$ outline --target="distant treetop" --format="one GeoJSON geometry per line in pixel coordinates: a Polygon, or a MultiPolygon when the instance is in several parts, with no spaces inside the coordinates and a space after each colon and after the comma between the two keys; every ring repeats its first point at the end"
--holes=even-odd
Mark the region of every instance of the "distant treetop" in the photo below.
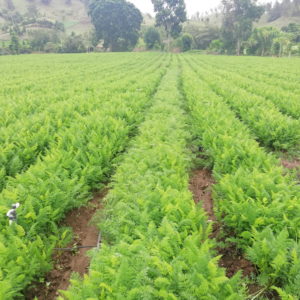
{"type": "Polygon", "coordinates": [[[104,48],[108,49],[109,48],[113,51],[127,51],[133,49],[139,39],[139,33],[143,19],[141,12],[131,3],[124,0],[96,0],[89,5],[89,12],[92,22],[95,27],[97,38],[104,40],[104,48]]]}

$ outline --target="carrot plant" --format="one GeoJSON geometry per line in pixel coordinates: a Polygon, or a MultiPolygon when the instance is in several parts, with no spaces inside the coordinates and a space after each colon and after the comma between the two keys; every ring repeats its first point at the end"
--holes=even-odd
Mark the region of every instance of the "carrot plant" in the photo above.
{"type": "MultiPolygon", "coordinates": [[[[78,93],[70,99],[49,105],[45,110],[41,112],[7,127],[0,127],[0,143],[2,147],[2,152],[0,156],[0,164],[2,167],[2,172],[0,175],[0,192],[5,186],[10,176],[14,177],[19,173],[23,172],[31,165],[35,163],[40,154],[42,157],[49,148],[55,147],[56,139],[56,134],[61,134],[76,121],[78,116],[82,116],[90,114],[94,110],[99,109],[115,96],[128,91],[128,86],[130,83],[130,91],[139,87],[139,83],[140,76],[137,72],[137,68],[132,68],[127,71],[127,76],[120,83],[117,79],[117,77],[112,75],[102,81],[98,82],[98,79],[92,79],[93,83],[89,83],[90,87],[94,85],[95,90],[78,93]],[[96,85],[100,85],[100,89],[95,89],[96,85]]],[[[153,72],[160,60],[154,66],[152,61],[145,63],[144,68],[145,75],[153,72]]]]}
{"type": "Polygon", "coordinates": [[[50,256],[60,234],[57,224],[71,208],[84,205],[91,197],[92,190],[101,188],[111,174],[118,155],[124,151],[135,128],[144,119],[143,112],[150,104],[150,100],[164,74],[169,58],[162,62],[158,60],[148,71],[147,69],[137,84],[133,83],[114,95],[100,107],[94,110],[90,115],[82,116],[77,116],[76,121],[71,127],[56,135],[56,146],[51,148],[44,157],[40,159],[25,172],[12,179],[0,195],[1,211],[5,212],[11,203],[17,202],[21,203],[18,213],[18,223],[9,227],[4,213],[0,217],[1,228],[0,239],[0,247],[1,251],[0,266],[1,275],[0,290],[3,295],[4,299],[12,299],[21,295],[22,290],[35,278],[41,275],[52,267],[50,256]]]}
{"type": "Polygon", "coordinates": [[[247,127],[236,118],[234,114],[219,96],[214,93],[206,83],[198,78],[196,73],[184,64],[183,68],[182,85],[193,120],[195,133],[199,136],[201,146],[213,161],[213,173],[218,183],[214,186],[214,197],[216,201],[218,217],[234,236],[230,240],[236,242],[239,247],[245,251],[250,259],[258,266],[260,273],[258,279],[260,284],[269,289],[273,287],[282,288],[283,293],[289,294],[292,300],[300,298],[299,281],[300,267],[299,260],[299,246],[298,242],[300,214],[300,187],[288,177],[283,175],[283,170],[274,156],[265,152],[252,137],[247,127]]]}
{"type": "Polygon", "coordinates": [[[151,58],[144,59],[142,54],[120,55],[115,61],[114,56],[90,56],[79,54],[71,58],[57,57],[51,55],[43,57],[35,56],[24,58],[11,58],[7,59],[6,63],[1,64],[2,73],[7,76],[1,77],[0,88],[0,103],[1,107],[0,120],[0,125],[6,127],[19,121],[41,112],[49,105],[88,93],[100,94],[104,92],[103,88],[109,82],[117,84],[132,67],[138,69],[155,62],[158,58],[160,54],[154,54],[151,58]]]}
{"type": "MultiPolygon", "coordinates": [[[[291,70],[289,70],[284,79],[277,80],[271,79],[266,79],[260,75],[260,70],[256,70],[250,76],[247,67],[235,64],[233,68],[232,66],[226,68],[222,64],[215,62],[207,64],[205,62],[205,67],[210,69],[214,74],[218,74],[223,78],[228,79],[232,85],[238,86],[246,91],[250,92],[254,98],[258,96],[263,97],[264,101],[274,103],[282,112],[299,119],[300,115],[299,92],[300,92],[299,85],[299,75],[291,75],[291,70]],[[241,76],[241,72],[246,74],[246,77],[241,76]],[[290,80],[286,83],[284,82],[290,80]]],[[[273,72],[277,74],[282,74],[282,69],[275,63],[276,68],[273,72]]],[[[300,65],[296,59],[293,63],[299,69],[300,65]]],[[[265,69],[269,69],[271,62],[270,62],[265,69]]],[[[289,68],[291,69],[291,64],[289,64],[289,68]]]]}
{"type": "Polygon", "coordinates": [[[244,290],[237,275],[233,279],[226,278],[224,270],[218,267],[218,257],[214,257],[212,250],[214,242],[208,238],[211,229],[202,208],[195,205],[188,189],[188,169],[190,165],[191,154],[186,150],[189,137],[181,98],[178,89],[174,89],[178,82],[178,68],[174,62],[162,82],[154,99],[153,105],[146,117],[145,121],[140,127],[139,134],[132,143],[113,179],[112,189],[105,202],[105,210],[99,226],[103,236],[101,251],[93,253],[89,275],[82,280],[73,278],[70,290],[62,293],[68,299],[226,299],[244,299],[244,290]]]}
{"type": "Polygon", "coordinates": [[[249,92],[239,87],[240,79],[233,77],[239,75],[231,75],[229,72],[217,71],[214,68],[204,67],[199,68],[193,67],[201,78],[201,79],[206,81],[213,91],[220,95],[237,114],[252,130],[254,134],[262,145],[274,149],[287,150],[295,147],[299,145],[300,135],[300,122],[292,118],[281,113],[277,107],[270,101],[249,92]]]}
{"type": "Polygon", "coordinates": [[[279,67],[276,72],[270,73],[269,74],[268,69],[259,68],[255,68],[255,71],[251,70],[244,65],[235,64],[234,69],[231,67],[222,66],[222,70],[227,71],[227,75],[229,71],[232,76],[234,71],[239,76],[234,78],[238,81],[239,79],[245,83],[245,80],[248,80],[249,86],[252,86],[254,80],[256,85],[258,83],[261,85],[259,90],[255,85],[256,89],[251,89],[251,92],[261,96],[265,96],[264,92],[266,89],[270,91],[276,89],[281,88],[281,96],[284,92],[284,98],[288,99],[290,94],[293,97],[300,93],[299,80],[297,83],[297,78],[295,78],[289,74],[286,74],[286,76],[279,78],[275,76],[279,73],[278,72],[279,67]]]}

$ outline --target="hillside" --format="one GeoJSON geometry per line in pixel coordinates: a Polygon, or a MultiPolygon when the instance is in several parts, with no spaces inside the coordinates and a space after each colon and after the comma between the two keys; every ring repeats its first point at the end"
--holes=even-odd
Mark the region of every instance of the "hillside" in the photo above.
{"type": "MultiPolygon", "coordinates": [[[[2,13],[2,18],[0,15],[0,23],[4,24],[6,20],[5,20],[3,16],[7,16],[11,13],[18,13],[22,15],[29,15],[33,13],[33,12],[37,12],[39,18],[45,19],[54,22],[58,21],[64,24],[66,32],[69,33],[74,32],[78,34],[84,33],[89,31],[92,27],[87,13],[86,6],[83,0],[29,0],[31,1],[23,0],[0,0],[0,10],[2,13]]],[[[30,27],[39,27],[33,24],[29,24],[30,27]]]]}
{"type": "MultiPolygon", "coordinates": [[[[88,15],[86,4],[88,0],[0,0],[0,41],[10,40],[9,30],[2,30],[3,24],[11,23],[12,15],[17,19],[19,14],[28,18],[34,14],[37,20],[46,20],[52,22],[52,23],[59,22],[63,24],[67,35],[73,32],[77,34],[83,34],[88,32],[93,28],[88,15]]],[[[149,26],[154,26],[155,20],[150,14],[144,14],[144,25],[149,26]]],[[[26,29],[35,29],[46,28],[34,22],[26,25],[26,29]]]]}
{"type": "Polygon", "coordinates": [[[268,22],[267,19],[266,15],[264,15],[257,24],[258,27],[271,26],[280,29],[285,26],[286,26],[291,23],[295,23],[300,24],[300,16],[283,16],[271,22],[268,22]]]}
{"type": "MultiPolygon", "coordinates": [[[[270,27],[274,27],[280,29],[284,26],[286,26],[291,23],[295,23],[300,24],[300,16],[283,16],[271,22],[267,20],[267,16],[263,15],[259,21],[260,22],[254,23],[255,28],[256,27],[263,27],[267,26],[270,27]]],[[[194,19],[188,22],[195,25],[200,24],[204,26],[208,24],[212,26],[215,26],[220,27],[222,23],[222,15],[220,14],[218,15],[210,15],[204,19],[204,21],[194,19]],[[207,24],[207,19],[209,19],[209,21],[207,24]]]]}
{"type": "MultiPolygon", "coordinates": [[[[86,4],[88,0],[0,0],[0,40],[9,40],[10,38],[8,33],[1,30],[2,26],[7,22],[11,22],[10,14],[17,14],[29,16],[33,14],[36,14],[38,20],[47,20],[54,23],[57,22],[63,23],[67,34],[74,32],[77,34],[82,34],[90,31],[92,28],[89,17],[87,13],[86,4]]],[[[271,22],[268,22],[268,18],[265,14],[255,26],[259,27],[268,26],[272,26],[278,28],[288,25],[290,23],[300,23],[300,17],[291,17],[283,16],[271,22]]],[[[221,14],[212,14],[203,19],[201,19],[191,21],[195,24],[203,25],[207,24],[207,19],[209,19],[209,24],[218,27],[221,25],[221,14]]],[[[154,19],[149,15],[144,15],[144,24],[149,25],[154,25],[154,19]]],[[[40,28],[40,24],[32,24],[26,25],[27,28],[34,29],[40,28]]]]}

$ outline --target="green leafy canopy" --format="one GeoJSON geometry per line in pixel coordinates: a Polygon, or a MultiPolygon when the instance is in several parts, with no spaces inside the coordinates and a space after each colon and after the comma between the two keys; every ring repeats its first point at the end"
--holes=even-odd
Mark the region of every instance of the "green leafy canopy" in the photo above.
{"type": "Polygon", "coordinates": [[[174,38],[178,37],[182,30],[182,23],[186,21],[187,17],[186,16],[185,4],[184,0],[151,0],[154,6],[154,10],[156,13],[156,26],[163,26],[167,33],[168,37],[171,36],[174,38]]]}
{"type": "Polygon", "coordinates": [[[127,51],[132,49],[138,41],[141,24],[143,20],[141,12],[131,3],[121,0],[96,0],[90,4],[89,11],[93,25],[95,26],[96,34],[98,39],[103,39],[104,43],[104,48],[111,48],[112,51],[127,51]]]}

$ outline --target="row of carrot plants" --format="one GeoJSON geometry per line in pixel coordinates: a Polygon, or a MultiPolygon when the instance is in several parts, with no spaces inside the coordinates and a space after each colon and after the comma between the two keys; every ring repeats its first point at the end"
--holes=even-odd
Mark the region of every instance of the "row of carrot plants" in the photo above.
{"type": "MultiPolygon", "coordinates": [[[[280,60],[268,60],[270,59],[265,60],[257,59],[256,64],[248,57],[237,58],[237,57],[209,57],[204,60],[200,60],[216,68],[228,71],[233,72],[247,78],[251,78],[257,81],[265,84],[270,87],[274,86],[279,87],[287,91],[295,94],[299,94],[300,89],[299,87],[300,79],[297,73],[294,75],[291,71],[291,64],[286,72],[286,73],[282,70],[282,66],[277,63],[282,61],[280,60]]],[[[299,67],[299,63],[298,60],[291,60],[290,64],[291,63],[299,67]]]]}
{"type": "MultiPolygon", "coordinates": [[[[210,68],[202,65],[198,66],[194,64],[193,67],[199,76],[208,83],[212,90],[222,97],[245,123],[250,127],[255,135],[262,145],[274,149],[283,149],[285,150],[293,148],[299,145],[300,135],[300,122],[292,118],[281,113],[273,103],[261,97],[252,94],[239,87],[238,80],[224,76],[218,75],[218,71],[214,71],[210,68]]],[[[190,63],[195,61],[193,60],[189,60],[190,63]]]]}
{"type": "Polygon", "coordinates": [[[289,83],[297,89],[296,83],[300,83],[299,73],[299,66],[300,62],[299,59],[281,58],[280,59],[276,58],[250,57],[218,56],[210,56],[206,58],[205,57],[205,61],[211,64],[219,63],[219,66],[224,66],[227,70],[227,66],[233,70],[236,68],[238,69],[249,70],[250,73],[258,73],[258,75],[263,75],[268,78],[278,80],[285,83],[289,83]]]}
{"type": "Polygon", "coordinates": [[[102,70],[104,76],[108,70],[112,70],[116,67],[122,67],[125,65],[131,65],[138,61],[143,62],[143,56],[136,54],[131,56],[132,60],[131,60],[129,55],[118,55],[118,59],[116,59],[115,54],[109,54],[105,56],[89,54],[75,54],[68,56],[59,56],[50,54],[40,57],[35,55],[26,57],[12,57],[0,58],[0,61],[3,72],[2,79],[0,83],[0,99],[3,100],[2,96],[8,96],[16,94],[21,90],[25,92],[30,91],[39,91],[41,88],[48,87],[49,83],[53,82],[54,86],[61,84],[64,80],[80,77],[85,78],[90,75],[97,74],[102,70]],[[99,65],[102,68],[99,70],[99,65]]]}
{"type": "MultiPolygon", "coordinates": [[[[262,96],[267,100],[269,100],[276,104],[281,111],[293,117],[298,118],[300,117],[300,113],[299,96],[300,94],[299,83],[296,83],[299,89],[291,89],[289,84],[284,90],[282,80],[274,81],[276,80],[260,80],[260,76],[253,73],[252,78],[248,71],[248,76],[241,76],[240,71],[236,70],[229,72],[226,70],[221,71],[221,75],[231,79],[234,77],[234,80],[238,82],[239,86],[256,95],[262,96]],[[226,72],[226,75],[223,73],[226,72]],[[268,83],[271,82],[272,84],[268,83]]],[[[295,84],[295,80],[291,82],[295,84]]]]}
{"type": "Polygon", "coordinates": [[[224,70],[214,66],[214,67],[206,65],[207,66],[206,70],[210,69],[210,73],[215,73],[219,75],[223,78],[233,83],[237,86],[251,93],[253,98],[255,95],[263,97],[264,101],[270,101],[274,103],[282,112],[287,114],[295,118],[300,118],[300,109],[299,94],[291,92],[281,88],[281,86],[268,85],[264,82],[259,81],[259,78],[252,79],[248,77],[244,77],[237,73],[239,71],[233,68],[230,72],[226,69],[224,70]]]}
{"type": "MultiPolygon", "coordinates": [[[[0,95],[1,110],[0,117],[0,122],[1,126],[6,127],[35,114],[42,112],[45,108],[54,103],[58,103],[73,98],[78,97],[78,95],[96,95],[105,92],[105,85],[109,82],[118,82],[124,78],[127,71],[135,68],[137,70],[145,65],[149,65],[152,60],[153,64],[159,56],[158,54],[146,58],[142,55],[138,56],[134,56],[127,54],[115,63],[113,58],[107,63],[101,59],[98,64],[96,59],[92,56],[86,56],[76,55],[68,62],[63,62],[57,66],[58,70],[52,67],[51,69],[55,76],[47,80],[41,85],[38,79],[36,83],[34,79],[29,83],[25,84],[19,83],[20,87],[13,88],[14,80],[11,78],[3,82],[4,86],[0,95]],[[76,61],[80,59],[86,64],[77,66],[76,61]]],[[[43,76],[45,68],[47,68],[47,59],[35,56],[36,66],[29,65],[27,72],[35,74],[36,79],[43,76]]],[[[6,71],[12,76],[13,73],[18,71],[15,66],[10,66],[11,70],[6,71]]],[[[25,78],[27,74],[21,73],[25,78]]],[[[26,66],[26,59],[24,63],[26,66]]]]}
{"type": "Polygon", "coordinates": [[[282,299],[300,299],[300,245],[298,241],[300,218],[300,186],[289,177],[283,175],[283,170],[278,161],[274,156],[265,152],[252,137],[247,127],[238,120],[222,98],[215,94],[207,83],[198,78],[197,74],[187,65],[183,63],[182,86],[193,121],[195,134],[199,136],[199,145],[204,149],[204,153],[212,162],[214,176],[217,182],[214,186],[214,195],[218,219],[223,223],[228,234],[232,236],[229,240],[237,243],[238,247],[242,249],[250,260],[258,267],[259,273],[257,280],[264,287],[262,291],[276,288],[282,299]]]}
{"type": "MultiPolygon", "coordinates": [[[[251,71],[244,66],[242,65],[234,65],[234,67],[230,66],[222,66],[222,69],[227,71],[234,72],[245,78],[249,78],[251,83],[253,79],[254,80],[260,83],[265,85],[265,89],[267,88],[271,90],[275,87],[275,89],[281,88],[279,89],[283,90],[280,92],[285,92],[286,94],[286,98],[289,98],[289,94],[292,94],[294,96],[300,93],[299,80],[298,82],[293,78],[292,77],[289,81],[287,76],[287,78],[276,78],[268,76],[263,73],[259,70],[255,70],[251,71]]],[[[216,66],[217,67],[218,66],[214,64],[214,66],[216,66]]]]}
{"type": "MultiPolygon", "coordinates": [[[[6,185],[10,176],[14,177],[19,173],[24,171],[38,159],[39,155],[44,155],[46,151],[54,145],[55,146],[57,134],[62,135],[65,130],[73,125],[77,119],[76,117],[82,115],[88,115],[93,111],[100,108],[116,94],[126,93],[128,90],[133,91],[139,87],[140,75],[137,74],[137,68],[130,68],[126,74],[126,78],[121,81],[116,81],[114,76],[103,82],[98,83],[103,86],[103,92],[99,95],[96,94],[80,93],[70,99],[49,105],[41,114],[35,114],[30,118],[20,121],[5,128],[0,128],[0,145],[3,147],[0,155],[0,192],[6,185]]],[[[147,76],[160,66],[163,59],[161,56],[155,63],[151,62],[144,65],[144,75],[147,76]]]]}
{"type": "Polygon", "coordinates": [[[125,155],[113,179],[112,189],[105,200],[105,208],[99,225],[103,237],[100,252],[92,252],[92,261],[89,273],[83,280],[73,278],[71,288],[63,293],[64,298],[75,300],[88,299],[166,299],[170,300],[199,299],[244,299],[244,289],[239,283],[239,277],[227,278],[224,270],[218,267],[218,257],[212,257],[214,243],[208,237],[211,230],[201,206],[196,206],[188,187],[188,170],[190,166],[191,154],[186,150],[190,138],[187,126],[187,117],[183,109],[183,102],[178,89],[178,67],[174,61],[154,98],[154,103],[139,131],[139,135],[133,141],[129,150],[125,155]]]}
{"type": "Polygon", "coordinates": [[[165,57],[165,61],[150,74],[141,74],[138,86],[133,85],[132,89],[128,86],[126,93],[116,94],[100,108],[94,110],[92,114],[85,116],[77,116],[76,123],[57,137],[57,146],[52,148],[41,161],[41,158],[24,173],[11,180],[6,188],[0,195],[0,222],[1,226],[0,239],[0,272],[1,276],[0,287],[0,299],[13,299],[22,295],[22,290],[34,279],[40,276],[51,268],[51,256],[53,248],[65,235],[65,231],[57,225],[68,210],[85,204],[91,197],[92,190],[101,188],[111,173],[117,158],[124,150],[137,125],[144,119],[143,110],[148,108],[152,96],[155,92],[164,73],[169,59],[165,57]],[[9,226],[5,216],[10,204],[20,202],[17,222],[9,226]]]}

